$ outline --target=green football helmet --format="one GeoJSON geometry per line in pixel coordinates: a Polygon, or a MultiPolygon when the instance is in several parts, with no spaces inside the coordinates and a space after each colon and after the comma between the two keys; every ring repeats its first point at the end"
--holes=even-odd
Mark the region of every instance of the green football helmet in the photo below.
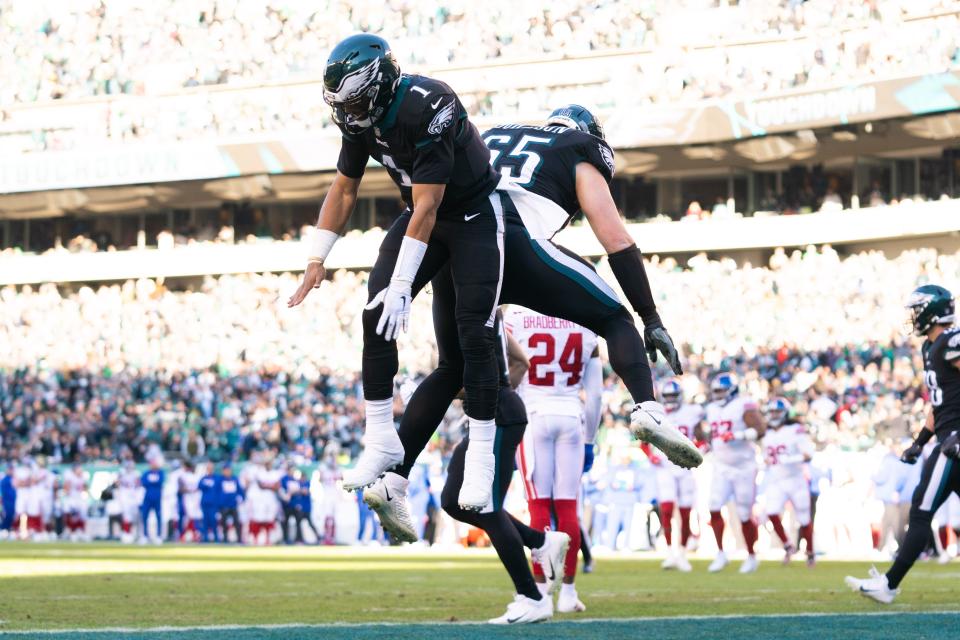
{"type": "Polygon", "coordinates": [[[955,316],[955,301],[951,292],[943,287],[929,284],[916,288],[909,297],[906,306],[910,313],[910,326],[917,336],[924,336],[931,327],[938,324],[953,324],[955,316]]]}
{"type": "Polygon", "coordinates": [[[351,133],[357,134],[374,125],[384,116],[392,101],[401,75],[400,67],[385,40],[375,35],[363,33],[348,37],[335,46],[328,58],[324,73],[324,100],[333,110],[333,120],[351,133]]]}
{"type": "Polygon", "coordinates": [[[604,131],[598,119],[586,108],[575,104],[568,104],[553,111],[547,119],[547,125],[558,125],[580,130],[604,140],[604,131]]]}

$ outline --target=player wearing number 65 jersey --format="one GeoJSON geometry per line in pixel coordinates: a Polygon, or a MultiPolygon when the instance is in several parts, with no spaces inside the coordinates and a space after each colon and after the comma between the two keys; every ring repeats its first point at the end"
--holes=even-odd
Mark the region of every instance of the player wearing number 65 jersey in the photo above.
{"type": "MultiPolygon", "coordinates": [[[[527,409],[528,425],[517,454],[518,467],[523,477],[531,519],[530,527],[543,531],[550,526],[552,512],[556,517],[556,528],[569,536],[571,541],[566,554],[563,581],[557,607],[560,612],[584,611],[585,607],[578,597],[574,584],[581,540],[577,504],[587,445],[592,448],[600,420],[602,384],[602,368],[599,357],[597,336],[591,331],[569,321],[540,314],[521,307],[511,307],[504,317],[505,326],[527,354],[529,368],[518,390],[527,409]]],[[[543,568],[535,563],[534,572],[538,583],[546,584],[543,568]]]]}
{"type": "Polygon", "coordinates": [[[713,458],[713,473],[710,496],[710,524],[714,531],[719,553],[708,569],[711,573],[722,570],[728,562],[723,546],[724,521],[721,512],[722,507],[733,498],[748,554],[740,569],[740,573],[751,573],[757,569],[758,562],[754,549],[758,534],[757,525],[753,518],[753,509],[756,497],[757,455],[756,441],[763,435],[764,425],[755,401],[739,393],[738,381],[732,373],[720,373],[711,382],[711,400],[706,409],[706,420],[710,427],[713,458]]]}
{"type": "Polygon", "coordinates": [[[891,603],[899,592],[899,584],[928,544],[933,515],[951,494],[960,494],[960,328],[955,327],[955,300],[949,290],[936,285],[924,285],[914,290],[907,302],[913,333],[926,338],[922,346],[925,374],[925,383],[929,391],[932,410],[914,443],[902,454],[902,461],[914,465],[922,454],[925,446],[936,434],[937,442],[923,466],[920,482],[913,494],[907,534],[894,562],[885,575],[871,569],[871,577],[866,579],[846,578],[847,585],[864,596],[886,604],[891,603]]]}
{"type": "Polygon", "coordinates": [[[812,457],[814,447],[804,426],[795,422],[789,422],[791,407],[785,399],[777,397],[767,403],[767,421],[768,429],[763,438],[762,445],[766,468],[766,513],[785,550],[784,565],[789,562],[796,548],[790,541],[784,529],[781,518],[788,500],[791,504],[800,527],[800,535],[806,542],[807,564],[812,567],[814,562],[813,533],[811,514],[811,496],[804,466],[812,457]]]}
{"type": "MultiPolygon", "coordinates": [[[[667,556],[661,565],[663,569],[676,569],[687,573],[693,569],[686,557],[686,546],[691,534],[690,518],[696,495],[696,482],[692,470],[679,467],[662,456],[655,455],[650,458],[654,462],[657,491],[657,497],[664,536],[668,548],[667,556]],[[673,514],[676,507],[679,511],[681,530],[678,551],[673,550],[673,514]]],[[[675,379],[664,381],[660,388],[661,398],[671,424],[686,437],[694,441],[698,429],[704,418],[704,410],[700,405],[684,403],[682,387],[675,379]]]]}

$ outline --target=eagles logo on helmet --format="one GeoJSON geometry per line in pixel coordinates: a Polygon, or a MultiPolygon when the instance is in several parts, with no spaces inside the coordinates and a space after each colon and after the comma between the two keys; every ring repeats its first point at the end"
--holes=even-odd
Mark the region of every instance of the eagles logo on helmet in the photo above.
{"type": "Polygon", "coordinates": [[[913,332],[918,336],[925,336],[931,327],[938,324],[951,325],[955,319],[955,301],[951,292],[943,287],[929,284],[916,288],[911,294],[905,306],[910,313],[909,324],[913,332]]]}
{"type": "Polygon", "coordinates": [[[350,134],[359,134],[383,118],[392,101],[401,76],[400,68],[386,41],[372,34],[357,34],[344,39],[333,50],[328,58],[324,73],[324,99],[333,110],[333,120],[350,134]]]}

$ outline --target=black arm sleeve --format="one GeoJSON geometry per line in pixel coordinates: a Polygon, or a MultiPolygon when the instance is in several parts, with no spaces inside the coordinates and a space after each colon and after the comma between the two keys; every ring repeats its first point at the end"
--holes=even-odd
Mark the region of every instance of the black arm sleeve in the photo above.
{"type": "Polygon", "coordinates": [[[658,326],[662,324],[656,308],[652,292],[642,259],[642,254],[635,244],[627,248],[609,255],[608,260],[614,275],[632,306],[641,318],[645,327],[658,326]]]}
{"type": "Polygon", "coordinates": [[[365,147],[361,141],[343,135],[341,148],[337,163],[337,170],[348,178],[357,179],[361,178],[364,174],[369,155],[365,147]]]}

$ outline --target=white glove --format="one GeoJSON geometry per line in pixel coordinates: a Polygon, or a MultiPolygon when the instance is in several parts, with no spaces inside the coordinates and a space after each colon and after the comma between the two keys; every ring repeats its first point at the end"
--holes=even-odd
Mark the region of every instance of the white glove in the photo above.
{"type": "Polygon", "coordinates": [[[390,341],[395,340],[399,335],[401,331],[406,332],[408,328],[411,299],[411,284],[392,279],[389,286],[381,291],[364,307],[370,311],[382,303],[383,308],[376,330],[377,334],[383,336],[385,340],[390,341]]]}

